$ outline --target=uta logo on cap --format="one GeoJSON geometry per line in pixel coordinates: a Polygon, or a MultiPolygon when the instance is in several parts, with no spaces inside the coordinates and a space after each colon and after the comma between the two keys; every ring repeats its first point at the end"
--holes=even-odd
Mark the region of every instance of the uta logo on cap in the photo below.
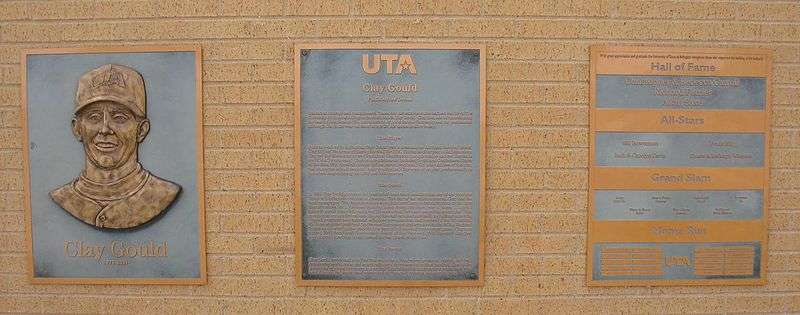
{"type": "Polygon", "coordinates": [[[123,88],[126,87],[124,74],[118,71],[117,72],[112,65],[107,72],[100,73],[92,79],[92,87],[96,88],[104,86],[109,86],[116,85],[123,88]]]}

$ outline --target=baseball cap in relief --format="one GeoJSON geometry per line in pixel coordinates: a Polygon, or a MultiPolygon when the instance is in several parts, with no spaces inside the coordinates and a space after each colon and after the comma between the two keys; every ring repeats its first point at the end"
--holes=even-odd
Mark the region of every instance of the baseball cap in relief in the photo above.
{"type": "Polygon", "coordinates": [[[87,72],[80,77],[76,94],[75,112],[77,112],[87,105],[99,101],[113,101],[126,106],[137,115],[144,117],[146,116],[146,99],[143,78],[138,72],[131,68],[125,66],[113,64],[107,64],[87,72]]]}

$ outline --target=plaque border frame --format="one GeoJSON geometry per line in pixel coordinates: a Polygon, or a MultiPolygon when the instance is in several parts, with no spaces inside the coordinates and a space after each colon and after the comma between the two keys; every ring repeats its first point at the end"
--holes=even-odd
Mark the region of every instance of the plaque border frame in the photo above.
{"type": "Polygon", "coordinates": [[[117,285],[121,284],[150,285],[203,285],[208,284],[207,265],[204,160],[203,96],[202,45],[142,45],[120,46],[109,46],[38,48],[25,49],[21,50],[21,70],[20,74],[21,90],[21,111],[20,120],[23,133],[23,171],[25,231],[25,239],[27,250],[27,277],[30,283],[35,285],[44,284],[74,284],[91,285],[106,284],[117,285]],[[128,53],[151,53],[153,52],[192,52],[195,57],[195,90],[196,105],[195,123],[196,129],[195,135],[196,155],[197,162],[196,169],[197,174],[198,212],[199,278],[130,278],[94,277],[36,277],[34,271],[31,200],[30,191],[29,139],[27,97],[27,56],[49,54],[77,54],[128,53]]]}
{"type": "Polygon", "coordinates": [[[485,234],[486,182],[487,99],[486,44],[452,43],[439,44],[427,43],[295,43],[293,52],[294,72],[294,194],[295,220],[294,225],[295,247],[295,283],[300,287],[443,287],[474,287],[483,286],[485,282],[485,234]],[[479,202],[478,273],[478,279],[474,280],[308,280],[302,278],[303,258],[302,219],[302,155],[301,144],[302,136],[300,59],[302,50],[332,50],[335,49],[386,49],[443,50],[472,49],[479,50],[480,55],[479,68],[480,125],[479,136],[479,169],[480,193],[479,202]]]}
{"type": "MultiPolygon", "coordinates": [[[[586,282],[588,287],[652,286],[729,286],[766,285],[768,281],[769,235],[770,177],[772,134],[772,124],[773,50],[762,48],[675,46],[643,46],[600,44],[590,45],[589,86],[589,124],[587,212],[586,264],[586,282]],[[764,57],[765,99],[763,129],[758,133],[764,133],[764,166],[755,169],[763,169],[763,188],[762,217],[758,222],[762,225],[764,238],[758,237],[751,240],[761,242],[760,273],[759,278],[730,279],[653,279],[593,280],[593,244],[598,243],[589,231],[593,225],[594,207],[593,193],[595,189],[594,181],[600,167],[595,165],[595,136],[597,132],[597,112],[596,101],[598,55],[603,52],[634,53],[667,53],[747,55],[760,55],[764,57]]],[[[666,243],[705,243],[718,242],[713,240],[699,240],[690,242],[682,241],[659,241],[666,243]]],[[[637,108],[624,110],[655,111],[660,109],[637,108]]],[[[638,189],[632,185],[622,184],[627,189],[638,189]]],[[[676,169],[692,169],[692,167],[669,167],[676,169]]],[[[752,112],[755,110],[737,110],[744,112],[752,112]]],[[[749,169],[746,167],[730,167],[741,169],[749,169]]],[[[644,242],[653,243],[645,240],[630,243],[644,242]]],[[[749,130],[739,132],[753,133],[749,130]]],[[[654,130],[649,132],[666,132],[654,130]]]]}

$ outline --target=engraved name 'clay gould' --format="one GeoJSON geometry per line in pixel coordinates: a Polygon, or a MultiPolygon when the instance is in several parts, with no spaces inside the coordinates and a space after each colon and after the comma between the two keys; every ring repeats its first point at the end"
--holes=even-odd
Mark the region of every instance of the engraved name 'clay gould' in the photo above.
{"type": "Polygon", "coordinates": [[[119,65],[107,64],[86,73],[79,79],[72,122],[72,132],[83,145],[85,156],[84,169],[76,179],[50,192],[51,199],[74,217],[86,223],[100,228],[115,229],[133,228],[151,221],[169,208],[179,194],[181,189],[179,185],[157,177],[142,167],[138,160],[138,146],[146,137],[150,128],[150,123],[146,116],[146,103],[144,82],[142,76],[132,68],[119,65]]]}

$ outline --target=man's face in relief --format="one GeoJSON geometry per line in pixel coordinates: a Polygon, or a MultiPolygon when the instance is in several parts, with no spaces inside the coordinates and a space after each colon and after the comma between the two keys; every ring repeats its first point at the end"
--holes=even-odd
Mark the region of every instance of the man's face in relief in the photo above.
{"type": "Polygon", "coordinates": [[[121,166],[134,157],[139,143],[144,139],[149,130],[149,123],[147,119],[138,117],[129,109],[125,106],[112,101],[98,101],[84,107],[78,112],[72,122],[73,133],[83,144],[86,156],[91,163],[102,169],[114,169],[121,166]]]}

